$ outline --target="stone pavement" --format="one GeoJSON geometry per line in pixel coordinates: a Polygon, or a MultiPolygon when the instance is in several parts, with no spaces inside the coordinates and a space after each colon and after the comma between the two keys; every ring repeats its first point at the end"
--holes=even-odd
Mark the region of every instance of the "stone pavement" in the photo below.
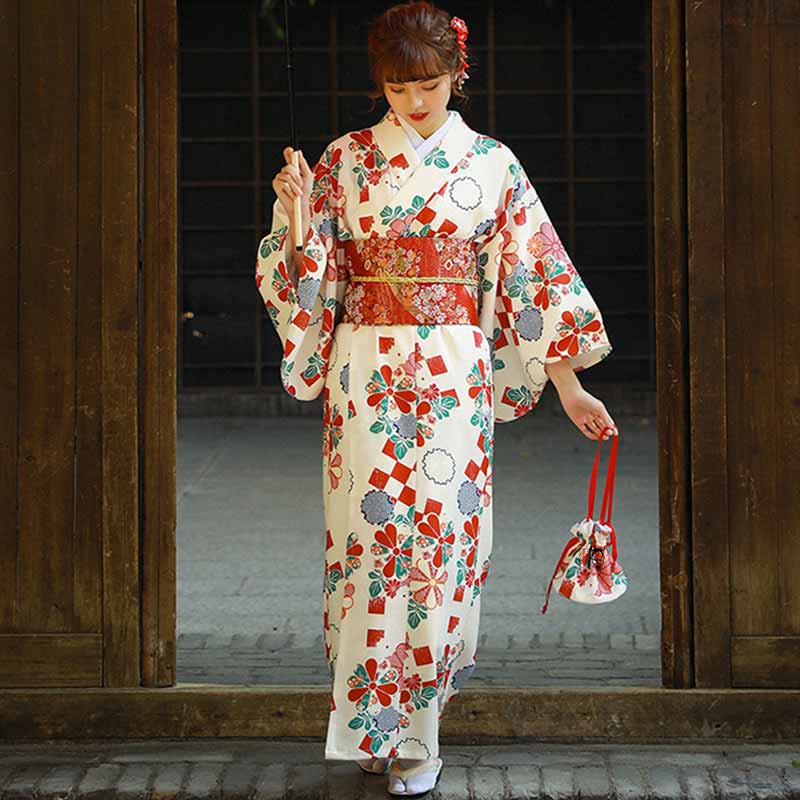
{"type": "MultiPolygon", "coordinates": [[[[177,571],[178,681],[230,683],[284,683],[287,667],[305,683],[323,682],[322,585],[324,562],[324,524],[322,500],[321,420],[311,417],[179,417],[177,477],[178,489],[177,571]]],[[[592,683],[657,685],[660,681],[659,639],[660,633],[657,442],[655,418],[625,416],[606,403],[620,430],[613,519],[618,532],[619,560],[630,580],[626,593],[612,604],[583,606],[553,593],[546,615],[540,613],[548,580],[569,534],[569,527],[585,515],[589,478],[597,444],[583,436],[561,410],[540,409],[512,422],[495,425],[493,559],[482,597],[480,653],[484,654],[470,683],[520,686],[592,683]]],[[[598,516],[610,441],[601,446],[601,478],[595,508],[598,516]]]]}
{"type": "MultiPolygon", "coordinates": [[[[324,762],[321,743],[233,739],[15,743],[0,743],[0,799],[5,800],[68,800],[99,800],[106,798],[177,800],[368,800],[393,797],[385,791],[386,776],[364,774],[353,762],[324,762]]],[[[564,745],[532,742],[477,747],[441,744],[441,754],[445,763],[438,786],[424,797],[433,800],[602,800],[671,800],[789,800],[800,797],[800,743],[741,743],[645,745],[595,744],[564,745]]]]}
{"type": "MultiPolygon", "coordinates": [[[[470,677],[469,687],[503,686],[526,687],[562,686],[661,686],[661,658],[659,637],[641,634],[634,635],[622,634],[598,636],[557,632],[551,638],[538,636],[531,642],[517,642],[511,636],[504,649],[486,646],[488,634],[483,633],[476,654],[477,667],[470,677]]],[[[247,685],[293,684],[328,685],[329,675],[321,633],[311,647],[298,647],[293,633],[286,634],[236,635],[229,637],[206,634],[181,634],[178,639],[177,682],[247,685]]]]}

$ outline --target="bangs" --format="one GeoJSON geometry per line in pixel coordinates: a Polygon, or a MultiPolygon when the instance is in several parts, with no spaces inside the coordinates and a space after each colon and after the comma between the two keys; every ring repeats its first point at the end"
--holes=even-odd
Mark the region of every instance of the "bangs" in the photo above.
{"type": "Polygon", "coordinates": [[[390,52],[383,63],[379,65],[377,69],[379,84],[386,82],[391,83],[401,83],[431,79],[448,72],[448,67],[442,60],[439,52],[435,49],[412,39],[397,42],[397,47],[389,48],[390,52]]]}

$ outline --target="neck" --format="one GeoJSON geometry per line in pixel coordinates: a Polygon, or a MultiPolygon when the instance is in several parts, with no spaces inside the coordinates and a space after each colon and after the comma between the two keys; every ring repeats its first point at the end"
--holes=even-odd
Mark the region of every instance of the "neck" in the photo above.
{"type": "Polygon", "coordinates": [[[448,119],[449,113],[446,108],[435,118],[428,117],[420,123],[416,123],[412,120],[406,120],[417,132],[421,136],[426,139],[434,133],[448,119]]]}

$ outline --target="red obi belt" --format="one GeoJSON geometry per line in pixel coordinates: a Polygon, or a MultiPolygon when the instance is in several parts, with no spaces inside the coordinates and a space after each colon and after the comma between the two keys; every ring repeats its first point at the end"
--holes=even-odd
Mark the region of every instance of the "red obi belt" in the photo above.
{"type": "Polygon", "coordinates": [[[477,256],[471,240],[442,237],[376,237],[371,239],[343,241],[348,279],[343,301],[344,308],[341,322],[370,325],[419,324],[478,324],[478,283],[477,256]]]}

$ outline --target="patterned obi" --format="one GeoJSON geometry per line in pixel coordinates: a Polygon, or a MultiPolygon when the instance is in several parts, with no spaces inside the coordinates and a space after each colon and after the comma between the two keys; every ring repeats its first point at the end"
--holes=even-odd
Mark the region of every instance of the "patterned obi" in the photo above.
{"type": "Polygon", "coordinates": [[[477,257],[471,240],[441,237],[377,237],[369,239],[344,241],[348,283],[344,294],[342,322],[371,325],[414,324],[478,324],[478,280],[477,257]]]}

